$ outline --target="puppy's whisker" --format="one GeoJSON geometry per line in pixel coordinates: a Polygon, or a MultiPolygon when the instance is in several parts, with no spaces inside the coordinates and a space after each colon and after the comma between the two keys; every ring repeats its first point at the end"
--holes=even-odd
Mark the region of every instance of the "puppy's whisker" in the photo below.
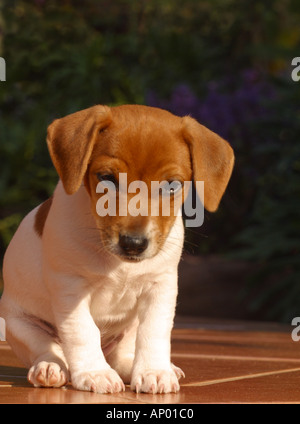
{"type": "Polygon", "coordinates": [[[185,240],[184,244],[187,246],[195,247],[199,248],[200,246],[200,241],[199,243],[195,243],[189,240],[185,240]]]}
{"type": "Polygon", "coordinates": [[[195,230],[190,229],[192,228],[186,227],[185,230],[186,235],[187,233],[191,233],[198,236],[205,238],[206,238],[210,237],[208,235],[195,230]]]}

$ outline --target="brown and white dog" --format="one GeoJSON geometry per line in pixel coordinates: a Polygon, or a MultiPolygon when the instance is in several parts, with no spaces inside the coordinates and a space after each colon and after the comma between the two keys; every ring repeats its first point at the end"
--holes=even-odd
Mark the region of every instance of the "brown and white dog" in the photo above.
{"type": "Polygon", "coordinates": [[[189,117],[181,118],[161,109],[134,105],[111,107],[98,105],[54,121],[48,128],[47,141],[51,157],[60,179],[52,197],[29,213],[21,223],[6,252],[4,260],[4,291],[0,304],[0,315],[5,318],[7,339],[16,354],[29,369],[28,380],[36,386],[61,387],[70,380],[76,389],[104,393],[123,391],[127,382],[136,392],[166,393],[179,391],[179,378],[185,374],[170,362],[170,337],[174,317],[177,293],[177,267],[181,256],[184,234],[181,213],[175,211],[168,216],[146,214],[121,216],[100,216],[96,211],[96,203],[103,194],[99,194],[98,185],[109,181],[114,184],[118,203],[118,179],[120,173],[126,173],[128,181],[144,181],[149,189],[152,181],[205,181],[204,207],[209,211],[216,210],[231,175],[234,159],[232,148],[223,139],[189,117]]]}

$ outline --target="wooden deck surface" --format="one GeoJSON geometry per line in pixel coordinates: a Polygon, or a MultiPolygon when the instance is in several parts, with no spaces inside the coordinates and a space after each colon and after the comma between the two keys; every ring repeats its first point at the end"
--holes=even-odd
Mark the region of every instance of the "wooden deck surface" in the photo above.
{"type": "Polygon", "coordinates": [[[287,326],[246,322],[212,322],[199,319],[197,321],[185,320],[179,322],[173,332],[172,341],[172,361],[184,370],[186,378],[181,381],[181,390],[176,394],[162,395],[136,394],[127,387],[125,392],[117,394],[98,394],[73,390],[71,385],[61,389],[34,388],[26,380],[27,371],[17,359],[6,342],[0,342],[0,403],[45,404],[49,403],[72,404],[162,404],[223,403],[300,403],[300,342],[293,341],[291,337],[292,326],[287,326]]]}

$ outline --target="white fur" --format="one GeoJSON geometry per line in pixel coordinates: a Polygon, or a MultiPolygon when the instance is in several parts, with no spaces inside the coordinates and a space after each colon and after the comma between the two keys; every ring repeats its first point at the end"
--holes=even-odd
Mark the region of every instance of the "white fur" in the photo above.
{"type": "Polygon", "coordinates": [[[75,195],[67,195],[59,181],[41,238],[34,229],[34,224],[37,208],[30,212],[24,219],[8,247],[4,260],[4,276],[5,288],[0,304],[0,315],[5,318],[8,341],[24,364],[30,368],[28,378],[36,386],[60,386],[66,383],[70,375],[73,386],[78,389],[100,392],[117,392],[125,389],[123,382],[131,382],[132,390],[148,392],[169,392],[179,390],[178,378],[184,374],[170,363],[170,336],[173,323],[177,293],[177,268],[183,244],[183,230],[182,217],[178,216],[161,251],[153,258],[133,263],[127,262],[109,253],[102,247],[91,209],[89,197],[83,185],[75,195]],[[54,326],[59,332],[55,334],[54,326]]]}

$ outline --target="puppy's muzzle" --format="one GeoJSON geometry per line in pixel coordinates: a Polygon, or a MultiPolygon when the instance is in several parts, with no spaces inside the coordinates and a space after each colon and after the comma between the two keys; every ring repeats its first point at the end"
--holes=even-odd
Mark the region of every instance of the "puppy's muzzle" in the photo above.
{"type": "Polygon", "coordinates": [[[148,238],[142,235],[119,234],[119,246],[122,252],[122,254],[128,257],[136,257],[140,255],[147,249],[149,242],[148,238]]]}

